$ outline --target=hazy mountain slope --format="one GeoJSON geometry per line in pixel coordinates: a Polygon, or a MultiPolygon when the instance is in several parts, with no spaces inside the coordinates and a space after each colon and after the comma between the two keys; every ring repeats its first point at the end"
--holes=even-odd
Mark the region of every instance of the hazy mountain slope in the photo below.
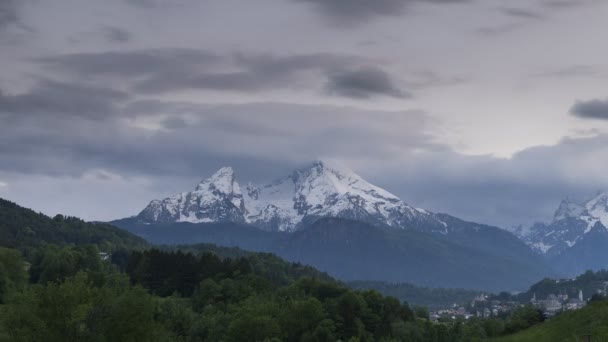
{"type": "MultiPolygon", "coordinates": [[[[477,248],[456,242],[451,242],[442,235],[384,228],[362,222],[336,218],[324,218],[293,233],[281,233],[265,232],[249,226],[228,223],[216,224],[204,223],[200,224],[182,223],[149,225],[127,220],[115,221],[114,224],[146,237],[150,241],[157,243],[213,243],[225,246],[236,246],[250,250],[272,252],[291,261],[297,261],[314,266],[343,280],[378,280],[396,282],[409,282],[414,284],[435,287],[456,287],[493,290],[523,289],[546,276],[555,274],[546,266],[540,257],[529,251],[525,245],[514,237],[514,253],[521,252],[517,257],[500,255],[506,250],[501,248],[477,248]]],[[[489,244],[494,240],[479,237],[480,243],[489,244]]]]}
{"type": "Polygon", "coordinates": [[[123,219],[110,222],[117,226],[144,238],[151,243],[156,244],[187,244],[208,243],[231,247],[238,247],[252,251],[270,251],[274,241],[283,234],[264,231],[250,225],[227,222],[217,223],[194,223],[182,222],[174,223],[144,224],[135,219],[123,219]]]}
{"type": "Polygon", "coordinates": [[[468,303],[481,293],[478,291],[472,290],[445,288],[433,288],[421,287],[406,283],[398,283],[371,281],[354,281],[348,283],[349,287],[356,289],[372,289],[377,291],[386,296],[394,297],[406,302],[410,305],[427,307],[431,310],[438,309],[442,309],[450,307],[454,304],[461,304],[468,303]]]}
{"type": "Polygon", "coordinates": [[[524,288],[550,272],[539,258],[532,255],[528,258],[523,257],[516,259],[453,243],[430,234],[404,230],[394,230],[384,229],[363,223],[336,219],[324,219],[316,222],[310,227],[286,237],[276,251],[280,255],[290,260],[306,262],[341,279],[348,280],[380,280],[394,282],[409,282],[425,286],[498,290],[511,290],[524,288]]]}

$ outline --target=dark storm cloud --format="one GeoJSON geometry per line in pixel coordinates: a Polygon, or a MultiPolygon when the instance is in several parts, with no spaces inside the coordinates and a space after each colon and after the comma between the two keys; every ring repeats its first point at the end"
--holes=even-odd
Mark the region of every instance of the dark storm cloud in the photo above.
{"type": "Polygon", "coordinates": [[[586,101],[578,101],[574,104],[570,110],[570,113],[575,116],[583,118],[598,119],[608,120],[608,99],[603,100],[597,99],[586,101]]]}
{"type": "Polygon", "coordinates": [[[117,43],[125,43],[130,41],[132,37],[131,38],[131,34],[127,31],[120,28],[114,27],[105,27],[101,30],[104,37],[108,42],[117,43]]]}
{"type": "Polygon", "coordinates": [[[310,3],[323,13],[332,19],[332,23],[341,26],[354,26],[360,24],[376,17],[387,16],[395,16],[402,15],[409,5],[418,3],[437,4],[453,4],[470,2],[470,0],[375,0],[373,1],[365,0],[294,0],[293,1],[310,3]]]}
{"type": "Polygon", "coordinates": [[[329,75],[329,80],[326,86],[326,90],[329,94],[357,98],[366,99],[371,97],[381,95],[402,98],[408,98],[412,95],[402,90],[392,81],[387,73],[380,69],[373,67],[362,67],[356,70],[336,73],[329,75]]]}
{"type": "Polygon", "coordinates": [[[281,56],[237,53],[224,55],[218,55],[204,50],[167,48],[163,49],[116,52],[82,53],[39,58],[34,61],[42,64],[52,71],[57,71],[82,79],[89,79],[95,77],[105,80],[111,78],[130,85],[134,91],[147,94],[157,94],[190,89],[198,89],[245,92],[259,92],[273,89],[296,88],[320,88],[329,79],[328,89],[334,95],[362,98],[378,95],[384,95],[396,97],[408,97],[409,93],[398,88],[386,72],[376,67],[367,66],[375,61],[364,57],[324,53],[281,56]]]}
{"type": "Polygon", "coordinates": [[[27,93],[13,95],[0,92],[0,115],[11,117],[34,117],[67,116],[100,120],[116,113],[117,105],[127,100],[128,96],[125,92],[100,87],[78,84],[63,83],[49,80],[42,80],[27,93]]]}
{"type": "Polygon", "coordinates": [[[408,146],[433,150],[435,146],[424,132],[426,117],[418,112],[385,112],[326,106],[311,106],[284,104],[206,105],[145,101],[109,109],[101,120],[90,120],[85,117],[50,114],[28,117],[30,108],[23,106],[14,107],[9,112],[13,113],[11,124],[0,126],[0,171],[55,175],[82,175],[89,170],[102,169],[123,175],[172,176],[199,176],[217,166],[217,160],[257,162],[265,161],[270,165],[293,165],[325,155],[355,156],[361,153],[387,158],[394,154],[393,145],[403,145],[400,152],[407,151],[408,146]],[[131,124],[132,120],[158,123],[161,129],[151,129],[131,124]],[[372,139],[378,144],[368,144],[372,139]]]}
{"type": "Polygon", "coordinates": [[[202,71],[188,70],[182,70],[181,72],[161,73],[137,83],[134,89],[146,93],[158,93],[174,91],[185,89],[202,89],[232,91],[257,92],[265,90],[299,86],[301,78],[312,77],[316,74],[322,74],[360,62],[362,58],[350,56],[344,56],[325,54],[319,54],[284,56],[261,55],[251,56],[239,54],[224,57],[224,71],[206,70],[202,71]]]}

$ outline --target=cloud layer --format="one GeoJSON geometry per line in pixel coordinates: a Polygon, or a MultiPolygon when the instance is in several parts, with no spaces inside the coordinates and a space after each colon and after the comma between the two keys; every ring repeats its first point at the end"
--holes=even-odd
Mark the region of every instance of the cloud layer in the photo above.
{"type": "Polygon", "coordinates": [[[81,53],[35,58],[35,62],[39,63],[48,70],[71,76],[81,80],[94,78],[130,85],[133,92],[148,94],[158,94],[192,89],[243,92],[259,92],[273,89],[296,88],[306,85],[322,89],[324,84],[327,94],[358,98],[368,98],[379,95],[405,98],[409,96],[408,92],[400,89],[397,84],[388,73],[373,65],[372,59],[351,55],[325,54],[306,54],[281,56],[237,53],[226,55],[222,55],[203,50],[176,48],[165,48],[122,52],[114,51],[95,53],[81,53]]]}
{"type": "MultiPolygon", "coordinates": [[[[16,179],[26,175],[32,179],[73,178],[81,193],[88,182],[91,192],[100,191],[106,181],[113,187],[135,178],[145,189],[135,193],[159,196],[188,189],[199,179],[228,164],[236,168],[241,181],[269,181],[318,158],[339,159],[368,178],[416,206],[457,215],[467,219],[508,226],[549,217],[560,199],[567,195],[583,197],[608,183],[608,177],[602,170],[602,162],[608,155],[608,136],[602,135],[589,138],[565,139],[555,146],[530,148],[507,159],[488,156],[468,156],[457,153],[448,146],[437,142],[433,130],[433,119],[421,111],[384,111],[320,105],[300,105],[275,103],[209,104],[156,100],[139,100],[119,91],[72,84],[61,84],[44,81],[23,95],[3,95],[0,99],[0,119],[11,124],[0,126],[0,180],[8,184],[1,191],[8,193],[28,187],[16,179]],[[79,100],[74,102],[71,94],[79,100]]],[[[135,214],[144,199],[132,197],[124,206],[135,214]]]]}

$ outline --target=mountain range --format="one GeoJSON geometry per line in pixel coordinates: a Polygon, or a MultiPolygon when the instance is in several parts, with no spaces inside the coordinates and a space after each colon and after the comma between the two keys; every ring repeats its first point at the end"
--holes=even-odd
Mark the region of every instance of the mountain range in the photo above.
{"type": "Polygon", "coordinates": [[[309,167],[296,170],[287,176],[269,184],[258,186],[248,183],[243,192],[236,178],[233,169],[229,167],[221,168],[209,178],[202,180],[193,191],[180,193],[164,199],[152,201],[137,217],[141,222],[151,223],[188,222],[194,223],[223,222],[246,223],[267,231],[293,232],[320,217],[335,217],[356,220],[384,226],[447,233],[448,226],[436,216],[424,210],[414,208],[387,191],[371,184],[343,165],[325,161],[316,161],[309,167]]]}
{"type": "Polygon", "coordinates": [[[556,274],[541,257],[535,253],[514,235],[500,228],[468,222],[446,214],[440,214],[413,207],[391,193],[368,182],[348,168],[333,162],[317,161],[269,184],[261,185],[248,184],[242,189],[232,168],[224,167],[198,184],[193,191],[180,193],[160,200],[154,200],[136,216],[111,223],[135,233],[154,243],[189,243],[204,242],[227,246],[236,246],[250,250],[271,252],[289,260],[309,264],[344,280],[361,280],[407,282],[432,287],[456,287],[487,290],[513,290],[522,289],[544,277],[556,274]]]}
{"type": "Polygon", "coordinates": [[[608,207],[608,192],[601,192],[592,198],[581,203],[576,202],[566,199],[561,202],[555,213],[552,221],[548,223],[537,223],[525,229],[520,227],[513,231],[534,250],[545,257],[559,270],[569,275],[575,275],[590,269],[600,269],[608,267],[608,207]]]}

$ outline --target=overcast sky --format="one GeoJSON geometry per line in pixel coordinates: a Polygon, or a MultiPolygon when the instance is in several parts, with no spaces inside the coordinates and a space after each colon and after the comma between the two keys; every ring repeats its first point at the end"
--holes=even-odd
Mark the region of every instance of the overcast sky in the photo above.
{"type": "Polygon", "coordinates": [[[111,0],[0,0],[0,196],[50,215],[65,213],[91,220],[108,220],[137,214],[152,199],[191,189],[221,166],[234,166],[240,183],[270,181],[316,159],[326,158],[341,161],[370,181],[389,190],[412,205],[502,227],[549,220],[562,198],[583,199],[608,188],[608,44],[604,43],[608,25],[608,2],[601,0],[111,0]]]}

